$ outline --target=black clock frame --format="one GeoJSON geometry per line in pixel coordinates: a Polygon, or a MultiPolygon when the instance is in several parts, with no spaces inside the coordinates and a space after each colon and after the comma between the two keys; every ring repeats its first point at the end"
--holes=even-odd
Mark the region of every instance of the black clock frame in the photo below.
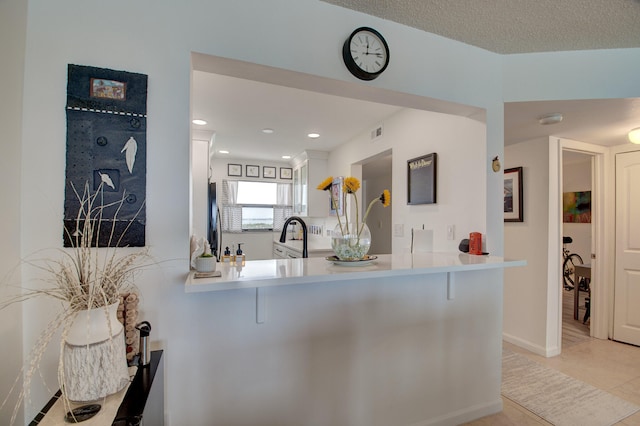
{"type": "Polygon", "coordinates": [[[373,80],[385,71],[390,61],[390,53],[388,45],[383,36],[377,31],[369,27],[360,27],[353,31],[349,37],[348,37],[343,45],[342,54],[344,63],[349,71],[356,77],[362,80],[369,81],[373,80]],[[362,31],[369,31],[379,38],[383,45],[386,52],[386,60],[384,66],[378,71],[374,73],[371,73],[361,69],[356,63],[351,55],[350,48],[351,41],[355,35],[362,31]]]}

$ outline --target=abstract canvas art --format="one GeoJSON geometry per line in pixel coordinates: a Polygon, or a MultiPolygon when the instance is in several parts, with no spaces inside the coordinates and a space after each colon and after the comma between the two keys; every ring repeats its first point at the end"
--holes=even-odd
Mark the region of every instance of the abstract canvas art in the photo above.
{"type": "Polygon", "coordinates": [[[563,193],[563,223],[591,223],[591,191],[583,191],[581,192],[567,192],[563,193]]]}

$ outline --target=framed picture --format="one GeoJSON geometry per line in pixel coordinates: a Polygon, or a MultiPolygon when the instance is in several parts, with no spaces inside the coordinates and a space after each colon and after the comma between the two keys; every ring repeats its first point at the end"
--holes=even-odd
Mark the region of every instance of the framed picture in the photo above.
{"type": "Polygon", "coordinates": [[[343,177],[337,177],[333,179],[331,189],[331,195],[329,198],[330,211],[330,215],[335,216],[344,216],[344,210],[345,194],[342,190],[343,184],[343,177]]]}
{"type": "Polygon", "coordinates": [[[246,177],[259,177],[259,166],[255,165],[247,165],[246,168],[246,177]]]}
{"type": "Polygon", "coordinates": [[[437,201],[437,153],[432,153],[423,156],[411,159],[407,161],[407,178],[408,193],[407,204],[411,205],[424,204],[435,204],[437,201]]]}
{"type": "Polygon", "coordinates": [[[276,177],[276,167],[273,167],[263,166],[263,178],[270,178],[275,179],[276,177]]]}
{"type": "Polygon", "coordinates": [[[504,222],[523,222],[523,180],[522,175],[523,171],[523,167],[517,167],[504,170],[504,222]]]}
{"type": "Polygon", "coordinates": [[[233,164],[229,163],[228,166],[228,176],[242,176],[242,166],[239,164],[233,164]]]}
{"type": "Polygon", "coordinates": [[[90,97],[96,98],[100,98],[124,101],[126,100],[126,83],[118,81],[98,78],[90,78],[90,97]]]}
{"type": "Polygon", "coordinates": [[[292,168],[290,168],[280,167],[280,179],[292,179],[292,168]]]}

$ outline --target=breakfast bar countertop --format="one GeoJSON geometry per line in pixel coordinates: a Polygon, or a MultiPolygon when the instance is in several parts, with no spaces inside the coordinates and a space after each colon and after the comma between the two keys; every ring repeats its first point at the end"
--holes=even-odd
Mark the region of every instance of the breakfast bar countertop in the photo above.
{"type": "Polygon", "coordinates": [[[378,255],[374,260],[360,263],[355,266],[348,264],[337,264],[324,258],[275,259],[246,261],[244,266],[231,263],[217,263],[217,270],[221,272],[221,277],[203,278],[195,278],[193,270],[187,275],[184,292],[191,293],[279,286],[341,281],[359,279],[366,279],[482,270],[523,266],[527,265],[525,260],[509,260],[495,256],[481,256],[457,253],[433,252],[397,255],[378,255]]]}

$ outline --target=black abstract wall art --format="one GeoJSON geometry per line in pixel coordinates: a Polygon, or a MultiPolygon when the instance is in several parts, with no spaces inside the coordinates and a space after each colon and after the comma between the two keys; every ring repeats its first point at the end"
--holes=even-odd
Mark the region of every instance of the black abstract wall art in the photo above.
{"type": "Polygon", "coordinates": [[[65,247],[77,246],[72,237],[78,233],[77,217],[81,206],[77,195],[87,188],[97,197],[96,205],[104,206],[100,220],[100,226],[94,227],[99,234],[94,236],[93,246],[106,247],[145,247],[146,207],[146,179],[147,75],[79,65],[69,64],[68,72],[66,112],[67,122],[66,159],[66,173],[63,240],[65,247]]]}

